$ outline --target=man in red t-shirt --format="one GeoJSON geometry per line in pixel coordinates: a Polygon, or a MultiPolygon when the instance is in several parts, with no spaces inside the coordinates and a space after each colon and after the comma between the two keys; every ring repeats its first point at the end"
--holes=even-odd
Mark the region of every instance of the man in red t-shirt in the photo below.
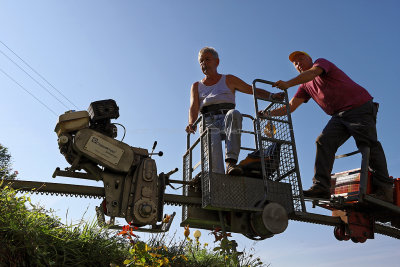
{"type": "MultiPolygon", "coordinates": [[[[381,145],[377,139],[376,124],[376,117],[378,109],[378,104],[372,102],[373,97],[362,87],[349,78],[345,73],[328,60],[320,58],[313,62],[311,57],[306,52],[296,51],[289,55],[289,59],[300,74],[289,81],[277,81],[274,86],[284,90],[296,85],[300,85],[297,92],[289,102],[291,113],[303,103],[307,103],[311,97],[327,114],[333,116],[315,142],[317,146],[313,186],[308,190],[303,191],[305,197],[315,197],[330,198],[330,175],[333,167],[336,150],[352,135],[358,147],[365,145],[370,146],[370,166],[373,171],[372,181],[375,197],[391,202],[393,201],[393,180],[389,177],[385,155],[381,145]]],[[[270,116],[276,116],[285,115],[286,107],[270,111],[270,116]]]]}

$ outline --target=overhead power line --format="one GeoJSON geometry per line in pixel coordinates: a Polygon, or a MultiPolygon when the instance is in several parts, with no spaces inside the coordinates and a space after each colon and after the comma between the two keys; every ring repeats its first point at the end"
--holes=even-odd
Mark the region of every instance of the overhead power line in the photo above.
{"type": "Polygon", "coordinates": [[[41,87],[47,92],[61,104],[67,109],[69,109],[69,107],[67,106],[58,98],[45,87],[33,77],[20,66],[12,59],[2,51],[0,49],[0,53],[2,54],[12,62],[27,75],[33,80],[41,87]]]}
{"type": "MultiPolygon", "coordinates": [[[[9,47],[3,42],[0,39],[0,43],[2,44],[17,57],[27,66],[36,74],[42,79],[50,86],[56,91],[65,99],[72,105],[77,109],[80,109],[71,101],[59,90],[46,79],[38,72],[24,60],[9,47]]],[[[31,77],[30,74],[29,76],[31,77]]],[[[65,106],[64,103],[63,105],[65,106]]]]}
{"type": "Polygon", "coordinates": [[[45,107],[52,113],[56,116],[58,116],[57,113],[48,106],[33,94],[28,90],[20,84],[8,74],[2,69],[0,67],[0,71],[6,76],[20,87],[26,92],[30,95],[41,104],[45,107]]]}

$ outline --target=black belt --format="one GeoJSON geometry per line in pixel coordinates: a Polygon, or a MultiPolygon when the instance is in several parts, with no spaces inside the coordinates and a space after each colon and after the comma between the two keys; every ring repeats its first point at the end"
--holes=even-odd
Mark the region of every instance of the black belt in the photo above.
{"type": "Polygon", "coordinates": [[[215,116],[213,115],[228,114],[226,113],[230,110],[228,109],[220,109],[222,110],[218,110],[209,112],[203,114],[204,117],[215,116]]]}
{"type": "Polygon", "coordinates": [[[356,109],[360,107],[368,104],[372,104],[375,105],[376,109],[379,110],[379,103],[375,102],[374,102],[371,100],[370,100],[366,102],[358,105],[352,106],[350,108],[342,110],[338,112],[336,112],[331,116],[337,115],[341,113],[342,115],[345,112],[356,109]]]}
{"type": "MultiPolygon", "coordinates": [[[[200,111],[203,114],[214,112],[217,112],[223,110],[228,110],[233,109],[235,108],[235,104],[231,103],[222,103],[218,104],[214,104],[206,106],[203,106],[200,111]]],[[[221,114],[223,113],[218,113],[221,114]]],[[[225,112],[224,114],[226,114],[225,112]]]]}

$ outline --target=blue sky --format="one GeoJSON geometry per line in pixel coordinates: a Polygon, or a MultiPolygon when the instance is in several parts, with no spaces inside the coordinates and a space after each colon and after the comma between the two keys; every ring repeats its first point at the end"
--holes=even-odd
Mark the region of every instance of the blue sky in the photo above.
{"type": "MultiPolygon", "coordinates": [[[[33,67],[82,110],[87,108],[92,101],[111,98],[116,100],[120,108],[120,122],[128,129],[124,142],[132,146],[150,148],[156,139],[165,156],[157,159],[158,172],[168,171],[176,167],[182,169],[182,156],[186,147],[186,127],[191,83],[203,77],[197,61],[197,53],[204,46],[213,46],[218,50],[221,60],[219,71],[235,75],[249,83],[256,78],[271,80],[287,80],[297,74],[287,57],[293,50],[305,50],[315,59],[321,57],[331,60],[354,80],[367,89],[381,105],[378,117],[378,134],[386,153],[390,175],[400,176],[398,133],[400,128],[397,122],[399,90],[397,65],[400,60],[398,50],[400,38],[398,11],[400,7],[398,1],[357,0],[353,1],[181,1],[8,1],[0,0],[0,39],[33,67]]],[[[378,235],[364,244],[335,241],[332,228],[290,221],[287,231],[282,234],[255,244],[242,236],[234,235],[242,247],[253,248],[264,261],[276,266],[372,266],[383,265],[394,266],[398,261],[398,240],[378,235]]],[[[9,147],[14,159],[14,169],[19,170],[19,179],[74,183],[83,183],[77,179],[65,178],[51,179],[55,167],[68,167],[67,163],[58,151],[54,129],[57,117],[2,73],[0,73],[0,85],[2,108],[0,142],[9,147]]],[[[330,118],[311,100],[293,113],[294,127],[303,186],[307,189],[311,184],[315,151],[315,139],[330,118]]],[[[64,218],[67,208],[70,219],[78,220],[88,207],[86,217],[93,217],[97,201],[56,197],[32,197],[45,206],[56,210],[58,216],[64,218]]],[[[0,53],[0,67],[55,112],[60,115],[68,109],[52,97],[5,57],[0,53]]],[[[243,113],[254,114],[252,96],[237,94],[237,107],[243,113]]],[[[335,162],[334,172],[358,167],[359,158],[335,162]]],[[[337,153],[355,151],[354,141],[349,140],[337,153]]],[[[20,63],[13,54],[0,44],[0,50],[20,63]]],[[[178,229],[180,213],[172,228],[178,229]]],[[[211,241],[211,237],[203,232],[204,240],[211,241]]],[[[290,88],[289,97],[294,95],[296,88],[290,88]]],[[[70,109],[76,109],[59,96],[70,109]]],[[[181,211],[171,206],[168,211],[181,211]]],[[[181,177],[181,170],[173,178],[181,177]]]]}

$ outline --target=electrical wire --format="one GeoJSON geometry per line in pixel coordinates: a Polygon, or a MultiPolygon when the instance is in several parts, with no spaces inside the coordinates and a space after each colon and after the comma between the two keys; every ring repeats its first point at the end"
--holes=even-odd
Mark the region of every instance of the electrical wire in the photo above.
{"type": "Polygon", "coordinates": [[[8,74],[2,69],[0,67],[0,71],[15,83],[19,86],[26,92],[30,95],[36,100],[40,103],[56,116],[58,116],[56,112],[49,107],[43,102],[28,90],[20,84],[8,74]]]}
{"type": "Polygon", "coordinates": [[[13,60],[7,55],[2,51],[0,49],[0,53],[2,54],[12,62],[27,75],[33,80],[41,87],[46,91],[54,98],[60,103],[67,109],[71,109],[69,107],[65,105],[62,101],[53,94],[39,82],[27,72],[13,60]]]}
{"type": "Polygon", "coordinates": [[[3,42],[0,39],[0,43],[2,44],[17,57],[27,66],[36,74],[41,78],[50,86],[56,91],[65,99],[72,105],[77,109],[80,109],[71,101],[59,90],[54,86],[46,79],[31,66],[17,54],[9,47],[3,42]]]}
{"type": "Polygon", "coordinates": [[[124,133],[122,139],[120,141],[122,142],[124,139],[126,133],[126,129],[122,124],[118,123],[112,123],[112,124],[121,126],[124,130],[124,133]]]}

